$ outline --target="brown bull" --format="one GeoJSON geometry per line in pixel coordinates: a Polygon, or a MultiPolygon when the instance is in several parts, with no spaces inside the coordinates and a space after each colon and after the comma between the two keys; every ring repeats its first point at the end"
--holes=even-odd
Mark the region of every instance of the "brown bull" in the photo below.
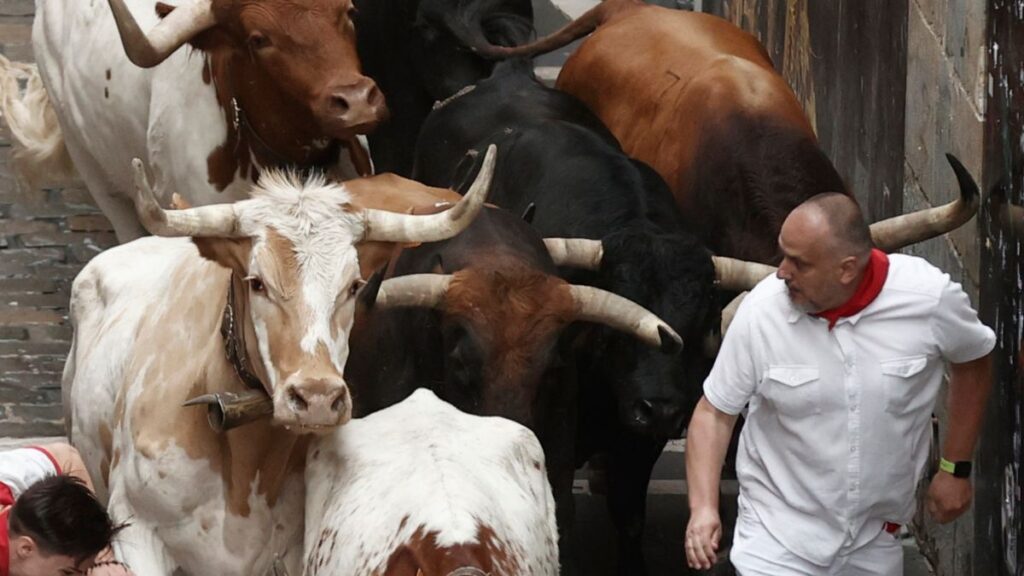
{"type": "MultiPolygon", "coordinates": [[[[580,99],[608,126],[627,154],[650,165],[667,181],[691,230],[718,255],[775,264],[782,258],[775,242],[784,219],[793,208],[815,194],[830,191],[850,192],[818,143],[812,127],[785,79],[776,72],[766,51],[754,37],[719,17],[647,5],[637,0],[608,0],[549,36],[525,46],[506,48],[474,42],[477,52],[493,57],[532,55],[552,50],[593,32],[565,63],[556,86],[580,99]]],[[[977,192],[965,169],[951,158],[964,199],[941,211],[914,216],[915,222],[928,221],[926,226],[916,227],[903,220],[875,228],[874,237],[879,247],[889,251],[957,227],[973,216],[977,192]]]]}

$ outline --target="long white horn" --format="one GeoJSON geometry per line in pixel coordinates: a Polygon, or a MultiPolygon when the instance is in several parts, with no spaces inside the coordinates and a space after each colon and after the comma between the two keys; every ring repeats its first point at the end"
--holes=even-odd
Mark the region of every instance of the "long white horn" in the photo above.
{"type": "Polygon", "coordinates": [[[363,212],[367,228],[363,240],[387,242],[430,242],[443,240],[456,235],[469,226],[484,204],[491,184],[496,156],[496,146],[492,144],[488,148],[478,174],[466,195],[452,207],[442,212],[430,215],[408,215],[366,208],[363,212]]]}
{"type": "Polygon", "coordinates": [[[891,218],[872,224],[870,228],[873,241],[880,250],[887,252],[893,252],[906,246],[927,240],[956,229],[968,221],[976,213],[979,203],[979,191],[978,186],[971,175],[955,156],[948,154],[946,156],[956,176],[960,190],[960,197],[949,204],[891,218]]]}
{"type": "Polygon", "coordinates": [[[683,341],[673,329],[656,315],[639,305],[619,295],[590,286],[570,285],[569,288],[575,303],[577,312],[576,319],[603,324],[634,335],[649,346],[659,348],[666,353],[675,353],[682,349],[683,341]]]}
{"type": "Polygon", "coordinates": [[[778,268],[755,262],[751,262],[727,257],[713,256],[712,260],[715,268],[716,280],[720,288],[732,291],[742,291],[751,289],[764,278],[776,273],[778,268]]]}
{"type": "Polygon", "coordinates": [[[736,314],[741,303],[749,293],[745,291],[736,296],[722,311],[721,316],[721,334],[724,337],[736,314]]]}
{"type": "Polygon", "coordinates": [[[142,32],[137,22],[123,0],[108,0],[127,56],[136,65],[143,68],[150,68],[162,62],[181,46],[203,31],[215,25],[216,21],[212,9],[212,0],[195,0],[177,7],[157,24],[148,34],[142,32]]]}
{"type": "Polygon", "coordinates": [[[603,244],[598,240],[575,238],[545,238],[544,242],[550,255],[556,266],[560,266],[590,270],[599,271],[603,255],[603,244]]]}
{"type": "Polygon", "coordinates": [[[237,217],[232,204],[213,205],[181,210],[165,210],[160,207],[151,188],[141,160],[136,158],[132,160],[135,188],[135,208],[142,224],[150,233],[158,236],[227,237],[237,237],[241,233],[236,229],[237,217]]]}
{"type": "Polygon", "coordinates": [[[375,300],[375,306],[386,308],[399,307],[417,307],[438,308],[442,306],[452,276],[445,274],[414,274],[392,278],[382,282],[375,300]]]}

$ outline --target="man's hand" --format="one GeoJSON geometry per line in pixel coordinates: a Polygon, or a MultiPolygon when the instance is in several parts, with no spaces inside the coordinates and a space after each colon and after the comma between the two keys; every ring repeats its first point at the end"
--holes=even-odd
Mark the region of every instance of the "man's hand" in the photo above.
{"type": "Polygon", "coordinates": [[[718,548],[722,533],[721,521],[718,511],[712,508],[699,508],[691,511],[691,515],[686,532],[685,541],[686,556],[690,567],[696,569],[710,569],[717,560],[716,552],[718,548]]]}
{"type": "Polygon", "coordinates": [[[969,478],[957,478],[946,472],[940,471],[934,476],[929,487],[927,498],[927,510],[934,519],[941,524],[951,522],[963,514],[970,506],[972,498],[972,488],[969,478]]]}

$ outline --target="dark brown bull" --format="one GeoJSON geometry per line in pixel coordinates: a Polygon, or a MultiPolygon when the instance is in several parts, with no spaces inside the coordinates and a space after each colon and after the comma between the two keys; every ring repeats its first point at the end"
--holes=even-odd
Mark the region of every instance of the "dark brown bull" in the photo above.
{"type": "Polygon", "coordinates": [[[356,413],[361,416],[399,402],[419,386],[431,388],[443,399],[471,414],[507,417],[531,428],[542,444],[556,505],[562,558],[571,557],[572,488],[576,434],[577,388],[575,365],[569,360],[577,320],[608,325],[666,352],[677,352],[682,344],[675,332],[655,315],[615,293],[562,280],[544,242],[527,223],[506,211],[485,209],[477,223],[449,242],[435,242],[404,250],[375,297],[369,285],[362,298],[373,306],[357,315],[345,377],[351,382],[356,413]]]}

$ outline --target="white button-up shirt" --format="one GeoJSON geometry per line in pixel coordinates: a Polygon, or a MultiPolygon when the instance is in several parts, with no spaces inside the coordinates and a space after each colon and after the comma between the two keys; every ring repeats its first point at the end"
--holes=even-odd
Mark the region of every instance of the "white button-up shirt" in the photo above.
{"type": "Polygon", "coordinates": [[[736,462],[741,497],[775,538],[795,554],[820,565],[829,565],[840,550],[853,550],[876,537],[884,522],[907,523],[914,513],[914,489],[925,469],[930,439],[930,418],[944,374],[944,361],[962,363],[982,357],[993,349],[996,335],[979,321],[962,287],[921,258],[891,254],[889,273],[880,295],[860,313],[840,320],[830,332],[827,320],[808,315],[792,305],[784,282],[773,276],[761,282],[742,303],[725,338],[713,370],[703,386],[707,401],[723,412],[735,415],[748,408],[736,462]]]}

